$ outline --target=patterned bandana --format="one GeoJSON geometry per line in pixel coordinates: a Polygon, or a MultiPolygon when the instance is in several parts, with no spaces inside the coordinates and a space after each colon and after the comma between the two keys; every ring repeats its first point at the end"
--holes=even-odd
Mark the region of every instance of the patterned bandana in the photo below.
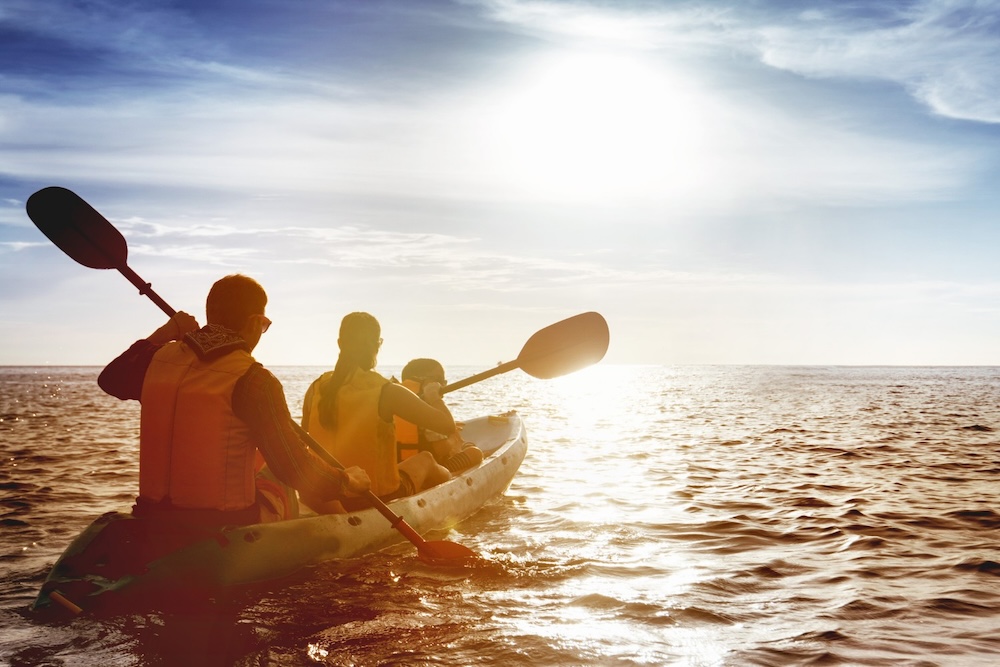
{"type": "Polygon", "coordinates": [[[242,349],[250,353],[248,345],[244,339],[228,328],[215,324],[208,324],[200,329],[185,335],[184,340],[194,351],[201,360],[208,361],[221,357],[235,350],[242,349]]]}

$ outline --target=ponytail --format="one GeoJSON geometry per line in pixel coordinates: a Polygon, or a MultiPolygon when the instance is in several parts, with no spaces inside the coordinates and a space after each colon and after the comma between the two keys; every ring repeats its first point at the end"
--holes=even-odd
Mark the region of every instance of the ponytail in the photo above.
{"type": "Polygon", "coordinates": [[[318,408],[320,425],[329,430],[335,430],[337,426],[337,402],[339,390],[355,370],[371,370],[375,365],[378,351],[381,343],[380,326],[376,318],[366,312],[353,312],[344,317],[341,324],[338,342],[340,352],[335,366],[329,378],[320,388],[318,408]]]}

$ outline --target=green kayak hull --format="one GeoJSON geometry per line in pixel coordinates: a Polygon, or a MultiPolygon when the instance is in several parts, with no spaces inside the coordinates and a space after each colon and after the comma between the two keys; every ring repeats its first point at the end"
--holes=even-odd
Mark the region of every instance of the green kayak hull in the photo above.
{"type": "MultiPolygon", "coordinates": [[[[293,520],[196,531],[186,528],[172,528],[138,519],[126,512],[108,512],[93,522],[67,548],[51,570],[33,605],[33,610],[76,613],[133,602],[162,593],[182,591],[211,591],[226,587],[278,579],[310,565],[370,554],[406,540],[375,508],[345,514],[304,516],[293,520]]],[[[449,529],[505,493],[525,456],[528,447],[525,428],[518,414],[512,411],[501,415],[490,415],[463,422],[462,438],[479,446],[486,455],[482,463],[427,491],[389,503],[390,508],[420,534],[449,529]]]]}

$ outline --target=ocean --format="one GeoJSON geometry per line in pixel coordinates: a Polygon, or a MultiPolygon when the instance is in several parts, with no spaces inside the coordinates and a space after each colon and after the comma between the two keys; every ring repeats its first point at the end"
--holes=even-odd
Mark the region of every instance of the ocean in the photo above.
{"type": "MultiPolygon", "coordinates": [[[[48,570],[71,539],[101,512],[129,508],[137,487],[137,405],[106,397],[96,386],[97,367],[0,367],[0,665],[186,666],[191,665],[566,665],[864,665],[1000,665],[1000,367],[676,367],[599,365],[564,378],[542,382],[516,370],[447,395],[457,418],[516,409],[528,427],[529,453],[505,496],[443,536],[485,555],[497,565],[486,570],[443,570],[421,563],[408,545],[351,561],[329,562],[278,581],[226,592],[212,605],[184,610],[148,610],[105,617],[41,622],[28,609],[48,570]]],[[[299,413],[303,392],[320,368],[278,367],[293,415],[299,413]]],[[[482,368],[450,368],[453,381],[482,368]]]]}

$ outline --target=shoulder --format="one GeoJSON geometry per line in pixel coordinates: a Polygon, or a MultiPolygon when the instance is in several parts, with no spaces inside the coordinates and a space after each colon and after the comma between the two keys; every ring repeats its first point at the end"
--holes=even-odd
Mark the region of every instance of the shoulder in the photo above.
{"type": "Polygon", "coordinates": [[[283,393],[282,384],[274,374],[257,361],[253,361],[236,383],[234,393],[240,393],[255,396],[277,393],[283,393]]]}
{"type": "Polygon", "coordinates": [[[415,400],[421,402],[423,401],[411,391],[402,385],[397,383],[387,381],[382,384],[380,391],[380,401],[388,407],[395,413],[400,406],[415,400]]]}
{"type": "Polygon", "coordinates": [[[310,396],[321,390],[332,381],[335,372],[331,370],[323,373],[314,379],[309,385],[306,392],[306,396],[310,396]]]}
{"type": "Polygon", "coordinates": [[[276,376],[259,362],[251,359],[252,362],[243,376],[255,376],[259,378],[263,381],[272,382],[280,384],[280,382],[276,376]]]}
{"type": "Polygon", "coordinates": [[[331,381],[334,375],[334,371],[330,370],[323,373],[317,377],[310,383],[309,388],[311,389],[320,387],[327,383],[331,381]]]}
{"type": "Polygon", "coordinates": [[[390,382],[377,372],[373,370],[364,370],[358,369],[351,372],[346,379],[344,385],[352,387],[355,390],[359,390],[363,391],[381,387],[390,382]]]}
{"type": "Polygon", "coordinates": [[[384,395],[401,395],[404,393],[412,393],[400,384],[393,382],[385,382],[381,387],[381,393],[384,395]]]}
{"type": "Polygon", "coordinates": [[[309,385],[304,395],[304,400],[308,401],[320,390],[325,383],[327,383],[332,375],[332,371],[322,374],[313,380],[309,385]]]}

